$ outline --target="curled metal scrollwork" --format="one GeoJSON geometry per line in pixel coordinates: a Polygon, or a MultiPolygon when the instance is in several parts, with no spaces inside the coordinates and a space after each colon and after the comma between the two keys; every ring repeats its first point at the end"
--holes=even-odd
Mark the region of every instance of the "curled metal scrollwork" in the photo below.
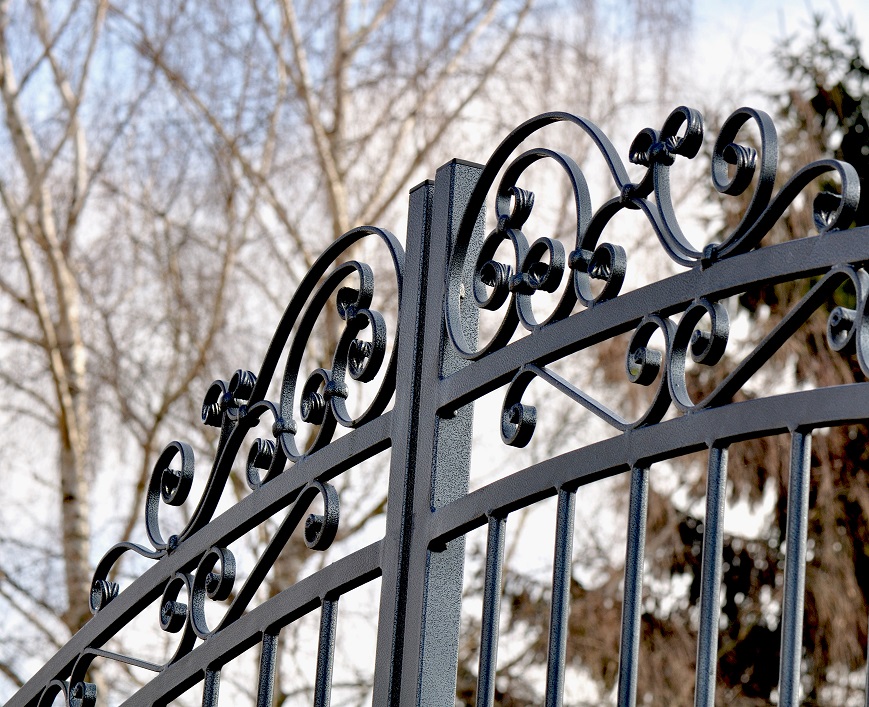
{"type": "Polygon", "coordinates": [[[146,495],[146,528],[149,539],[156,550],[165,550],[170,551],[177,547],[178,539],[176,535],[164,541],[159,526],[159,507],[161,500],[168,505],[179,506],[186,500],[192,484],[194,473],[194,454],[192,448],[185,443],[176,441],[170,444],[160,456],[154,468],[146,495]],[[170,466],[177,458],[179,468],[175,469],[170,466]]]}
{"type": "Polygon", "coordinates": [[[817,310],[827,305],[836,290],[849,282],[854,294],[855,307],[834,306],[828,315],[826,329],[827,340],[831,350],[847,355],[855,354],[862,373],[869,378],[869,272],[850,264],[832,267],[765,337],[733,367],[720,383],[699,402],[691,398],[686,381],[687,358],[698,364],[714,367],[724,358],[729,335],[729,321],[726,309],[721,303],[702,298],[690,303],[677,325],[670,318],[655,314],[645,316],[635,330],[627,349],[626,375],[629,382],[645,386],[658,385],[652,401],[644,413],[635,421],[628,421],[550,369],[530,363],[522,366],[508,387],[502,408],[501,439],[508,445],[522,447],[531,442],[538,415],[535,407],[521,401],[532,380],[541,379],[621,432],[661,422],[672,402],[681,412],[688,413],[729,404],[735,395],[751,378],[817,310]],[[655,332],[660,332],[663,339],[663,349],[650,347],[655,332]],[[705,320],[709,328],[699,326],[705,320]]]}
{"type": "Polygon", "coordinates": [[[287,513],[284,520],[274,535],[244,584],[233,597],[232,593],[236,578],[236,563],[234,555],[228,548],[213,546],[202,555],[194,573],[176,572],[165,586],[159,609],[159,621],[161,629],[170,633],[180,633],[181,637],[170,665],[194,648],[196,638],[204,639],[238,619],[249,605],[259,587],[293,532],[305,517],[304,542],[310,550],[324,551],[330,547],[336,536],[340,517],[340,505],[337,493],[332,485],[313,481],[305,487],[287,513]],[[217,626],[210,627],[204,613],[207,601],[224,602],[231,598],[226,612],[217,626]],[[310,505],[319,496],[323,500],[323,514],[309,513],[310,505]]]}
{"type": "MultiPolygon", "coordinates": [[[[740,196],[754,184],[749,204],[738,225],[720,242],[700,248],[692,244],[679,225],[671,194],[670,171],[679,158],[692,160],[699,154],[704,134],[703,118],[697,110],[682,106],[671,112],[660,130],[647,128],[639,132],[629,148],[629,162],[647,169],[641,180],[631,181],[615,148],[595,124],[569,113],[547,113],[523,123],[502,142],[484,168],[464,214],[450,264],[451,289],[447,293],[445,316],[448,335],[460,356],[475,360],[508,344],[519,323],[531,330],[569,316],[577,300],[589,308],[619,296],[627,268],[627,254],[621,246],[601,241],[606,226],[624,208],[643,211],[666,254],[681,266],[706,268],[721,260],[753,249],[805,187],[822,174],[837,173],[841,194],[823,191],[814,200],[814,220],[820,234],[851,224],[859,199],[859,179],[851,164],[824,158],[801,168],[774,194],[778,157],[777,132],[768,114],[751,108],[739,108],[725,120],[712,149],[711,174],[713,187],[723,195],[740,196]],[[565,256],[563,246],[553,238],[540,238],[531,247],[521,229],[533,210],[534,194],[518,185],[520,177],[529,166],[540,159],[551,159],[564,169],[573,191],[576,213],[575,248],[565,256]],[[553,150],[534,147],[507,163],[518,146],[540,129],[554,122],[574,123],[592,139],[610,171],[617,195],[593,210],[583,172],[569,156],[553,150]],[[470,344],[461,328],[461,278],[469,252],[474,225],[502,167],[504,171],[495,193],[497,225],[476,256],[473,278],[474,302],[482,309],[496,310],[508,305],[499,329],[489,341],[478,346],[470,344]],[[543,322],[535,319],[530,298],[538,291],[557,292],[566,270],[571,275],[557,306],[543,322]],[[739,139],[742,129],[751,122],[759,132],[759,150],[739,139]],[[495,258],[497,247],[506,240],[513,244],[513,263],[502,263],[495,258]]],[[[688,404],[679,396],[680,406],[688,404]]]]}
{"type": "Polygon", "coordinates": [[[678,408],[683,411],[695,410],[696,405],[691,399],[686,382],[686,366],[688,355],[694,362],[708,366],[715,366],[723,358],[729,335],[729,321],[727,310],[719,303],[701,299],[686,310],[673,336],[672,345],[668,363],[668,376],[670,396],[678,408]],[[696,327],[704,317],[709,319],[710,327],[708,331],[696,327]]]}
{"type": "MultiPolygon", "coordinates": [[[[117,544],[102,557],[94,573],[90,598],[91,611],[96,615],[117,597],[121,587],[111,578],[114,566],[127,551],[156,561],[175,552],[213,517],[234,463],[244,444],[249,444],[244,474],[249,487],[255,491],[284,473],[287,462],[298,462],[329,443],[338,425],[353,429],[384,413],[394,392],[397,326],[391,331],[383,314],[374,309],[375,275],[371,267],[354,259],[338,262],[362,239],[373,238],[386,248],[394,271],[400,308],[404,261],[404,250],[392,234],[380,228],[364,227],[351,230],[327,249],[304,277],[280,321],[259,372],[238,369],[228,381],[217,380],[207,389],[202,406],[202,423],[220,428],[220,437],[213,465],[195,509],[184,527],[165,536],[160,521],[160,504],[178,506],[187,502],[196,472],[193,447],[179,440],[167,445],[154,464],[145,497],[145,528],[151,548],[125,541],[117,544]],[[314,324],[332,301],[344,329],[338,334],[330,366],[303,374],[300,369],[314,324]],[[364,411],[351,412],[349,381],[379,384],[364,411]],[[272,439],[245,440],[248,433],[262,421],[271,422],[272,439]],[[295,441],[301,423],[315,430],[304,448],[295,441]],[[264,399],[271,381],[280,381],[280,399],[276,402],[264,399]],[[288,356],[282,376],[275,370],[284,351],[288,356]]],[[[284,519],[242,587],[236,591],[236,559],[227,547],[215,545],[202,551],[194,570],[176,571],[165,583],[159,609],[159,625],[164,631],[181,635],[169,664],[191,651],[199,638],[203,639],[240,618],[294,530],[304,521],[304,540],[309,550],[325,551],[336,538],[339,521],[339,498],[333,486],[314,480],[297,491],[284,519]],[[204,611],[207,602],[230,602],[218,626],[210,627],[204,611]],[[318,497],[322,500],[323,513],[308,511],[318,497]]],[[[93,655],[82,656],[68,684],[57,680],[44,690],[42,700],[47,705],[62,690],[69,705],[94,705],[95,687],[83,679],[93,655]]]]}

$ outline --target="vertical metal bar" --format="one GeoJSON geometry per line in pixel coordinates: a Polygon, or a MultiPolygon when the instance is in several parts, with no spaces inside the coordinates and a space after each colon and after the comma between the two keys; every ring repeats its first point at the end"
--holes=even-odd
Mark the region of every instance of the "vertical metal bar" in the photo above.
{"type": "Polygon", "coordinates": [[[643,573],[647,518],[649,468],[633,468],[631,481],[626,549],[623,605],[619,659],[618,707],[634,707],[636,703],[636,696],[641,626],[643,573]]]}
{"type": "Polygon", "coordinates": [[[220,675],[220,668],[215,670],[207,669],[204,682],[202,703],[203,707],[217,707],[219,697],[220,675]]]}
{"type": "Polygon", "coordinates": [[[494,700],[499,627],[503,555],[506,518],[490,517],[488,527],[485,579],[482,618],[478,680],[476,702],[477,707],[492,707],[494,700]]]}
{"type": "Polygon", "coordinates": [[[799,704],[805,579],[805,563],[807,539],[810,480],[811,434],[793,432],[791,442],[791,453],[788,492],[788,514],[785,540],[787,544],[784,583],[784,596],[782,610],[781,656],[779,678],[779,706],[788,707],[799,704]]]}
{"type": "Polygon", "coordinates": [[[337,599],[332,600],[326,599],[323,603],[321,609],[320,628],[314,702],[314,707],[329,707],[331,697],[332,677],[337,618],[337,599]]]}
{"type": "Polygon", "coordinates": [[[257,700],[257,707],[270,707],[273,703],[274,685],[278,648],[278,634],[265,634],[262,641],[257,700]]]}
{"type": "Polygon", "coordinates": [[[563,697],[567,640],[569,630],[568,619],[570,604],[571,571],[575,512],[575,491],[559,489],[553,567],[553,581],[547,669],[546,707],[561,707],[563,697]]]}
{"type": "Polygon", "coordinates": [[[701,574],[700,619],[697,652],[695,699],[695,707],[714,707],[717,670],[717,660],[720,606],[720,591],[722,576],[723,525],[726,483],[727,449],[717,446],[711,446],[709,453],[701,574]]]}

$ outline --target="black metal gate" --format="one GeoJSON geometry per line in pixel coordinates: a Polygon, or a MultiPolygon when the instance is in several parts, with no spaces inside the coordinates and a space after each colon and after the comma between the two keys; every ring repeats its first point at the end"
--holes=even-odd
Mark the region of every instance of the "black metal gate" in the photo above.
{"type": "Polygon", "coordinates": [[[799,694],[811,436],[814,429],[869,419],[869,383],[858,383],[732,402],[735,394],[840,286],[852,283],[855,307],[836,307],[828,319],[828,345],[855,358],[869,375],[869,275],[869,230],[849,228],[859,199],[859,182],[852,166],[830,159],[811,163],[776,190],[776,133],[767,114],[743,107],[728,118],[713,147],[712,176],[718,192],[735,195],[754,189],[741,221],[722,242],[698,250],[681,232],[671,201],[669,171],[677,158],[694,158],[701,149],[703,126],[699,112],[676,108],[660,131],[644,129],[630,147],[630,162],[646,167],[644,178],[633,183],[608,138],[593,124],[567,113],[550,113],[528,121],[508,136],[485,166],[454,160],[410,193],[406,249],[385,229],[358,227],[331,245],[304,278],[276,330],[259,373],[243,371],[210,386],[203,405],[202,422],[220,428],[220,440],[204,494],[184,531],[164,539],[157,520],[160,505],[183,503],[193,480],[193,451],[183,442],[171,443],[157,462],[147,494],[146,521],[151,549],[121,542],[105,555],[95,573],[90,601],[95,617],[14,696],[8,705],[88,705],[100,702],[87,673],[94,661],[120,661],[154,671],[154,677],[125,704],[165,704],[202,682],[204,705],[217,705],[221,667],[253,646],[261,646],[257,705],[271,705],[280,630],[307,613],[320,611],[320,633],[314,705],[329,705],[338,604],[343,593],[381,577],[373,704],[377,705],[453,705],[455,694],[465,535],[474,528],[488,526],[477,705],[493,704],[505,523],[511,513],[552,496],[558,498],[545,705],[560,705],[564,688],[575,499],[582,486],[621,473],[631,477],[617,704],[636,703],[648,482],[652,464],[706,449],[708,463],[695,705],[714,705],[722,567],[723,514],[729,444],[742,440],[790,432],[792,444],[778,704],[796,704],[799,694]],[[535,379],[584,407],[617,431],[613,437],[555,456],[469,493],[470,436],[473,401],[506,385],[500,428],[504,443],[523,447],[534,433],[537,411],[522,396],[535,379]],[[338,495],[329,481],[385,449],[391,454],[385,535],[250,609],[253,597],[290,535],[304,520],[304,541],[313,551],[328,548],[339,527],[338,495]],[[728,311],[720,301],[757,285],[811,277],[811,287],[796,307],[700,401],[692,399],[685,381],[688,359],[711,367],[720,361],[728,341],[728,311]],[[657,389],[646,412],[633,422],[623,418],[555,372],[550,365],[590,346],[633,330],[625,364],[628,381],[657,389]],[[532,209],[534,195],[516,185],[527,168],[537,160],[555,160],[571,181],[577,216],[575,249],[568,254],[556,239],[527,240],[521,229],[532,209]],[[627,264],[625,250],[600,240],[609,221],[622,209],[641,210],[682,273],[620,295],[627,264]],[[590,136],[612,175],[614,197],[593,209],[583,173],[569,155],[538,147],[509,158],[537,130],[560,120],[590,136]],[[161,629],[178,634],[176,655],[163,666],[102,649],[116,632],[159,598],[161,629]],[[823,192],[815,199],[816,236],[767,247],[757,247],[788,205],[819,175],[837,172],[841,194],[823,192]],[[371,308],[374,280],[370,266],[342,257],[363,239],[377,239],[391,256],[400,292],[398,331],[388,333],[384,317],[371,308]],[[333,301],[344,324],[329,370],[317,369],[305,377],[299,368],[315,318],[333,301]],[[228,545],[276,513],[285,518],[242,586],[233,588],[235,561],[228,545]],[[236,457],[260,419],[272,424],[272,439],[247,440],[250,495],[213,518],[236,457]],[[155,561],[134,583],[120,588],[110,578],[113,565],[127,551],[155,561]],[[353,418],[347,404],[349,379],[364,383],[382,382],[366,411],[353,418]],[[506,312],[496,332],[478,344],[478,310],[506,312]],[[546,321],[536,320],[531,298],[538,292],[563,293],[546,321]],[[753,123],[761,138],[758,152],[736,140],[745,123],[753,123]],[[218,626],[208,626],[204,607],[212,601],[229,605],[218,626]],[[299,419],[319,430],[305,450],[296,439],[299,419]],[[485,235],[485,197],[494,195],[497,226],[485,235]],[[280,382],[280,401],[264,399],[275,375],[280,382]],[[510,264],[498,261],[505,245],[515,254],[510,264]],[[318,497],[324,513],[310,513],[318,497]],[[283,353],[287,368],[275,373],[283,353]],[[520,323],[530,334],[516,337],[520,323]]]}

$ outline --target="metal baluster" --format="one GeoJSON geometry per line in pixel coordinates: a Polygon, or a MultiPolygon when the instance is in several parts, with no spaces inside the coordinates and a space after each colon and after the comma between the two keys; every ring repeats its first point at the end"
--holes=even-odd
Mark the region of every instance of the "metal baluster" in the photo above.
{"type": "Polygon", "coordinates": [[[278,634],[264,634],[262,643],[257,702],[257,707],[270,707],[273,703],[274,682],[278,647],[278,634]]]}
{"type": "Polygon", "coordinates": [[[632,469],[626,549],[623,606],[619,660],[618,707],[633,707],[636,703],[636,696],[642,610],[642,591],[647,518],[649,468],[636,468],[632,469]]]}
{"type": "Polygon", "coordinates": [[[487,551],[481,634],[479,671],[476,707],[492,707],[494,701],[499,625],[503,553],[504,555],[505,518],[490,517],[488,527],[487,551]]]}
{"type": "Polygon", "coordinates": [[[696,672],[695,707],[714,707],[715,697],[720,606],[720,590],[722,577],[723,523],[726,485],[727,449],[713,445],[709,452],[701,575],[700,614],[696,672]]]}
{"type": "Polygon", "coordinates": [[[328,599],[323,602],[321,609],[320,631],[319,638],[317,667],[314,700],[314,707],[329,707],[331,695],[333,662],[337,620],[337,599],[328,599]]]}
{"type": "Polygon", "coordinates": [[[788,510],[786,536],[786,554],[782,616],[781,657],[779,679],[779,705],[786,707],[799,704],[805,577],[805,563],[807,539],[811,449],[811,434],[796,432],[792,434],[788,500],[788,510]]]}
{"type": "Polygon", "coordinates": [[[568,619],[570,604],[570,588],[575,509],[575,491],[562,489],[558,493],[558,502],[553,569],[553,581],[547,671],[546,707],[560,707],[563,697],[567,639],[569,630],[568,619]]]}
{"type": "Polygon", "coordinates": [[[220,669],[212,670],[206,670],[204,683],[202,703],[203,707],[217,707],[219,697],[220,675],[220,669]]]}

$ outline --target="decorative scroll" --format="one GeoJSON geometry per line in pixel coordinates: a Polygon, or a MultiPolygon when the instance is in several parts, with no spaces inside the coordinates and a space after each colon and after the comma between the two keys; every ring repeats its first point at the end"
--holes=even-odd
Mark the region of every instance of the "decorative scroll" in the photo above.
{"type": "MultiPolygon", "coordinates": [[[[156,561],[171,554],[212,519],[246,435],[266,416],[271,418],[273,439],[253,439],[245,466],[247,483],[254,492],[286,471],[287,462],[297,462],[328,444],[339,425],[353,429],[383,414],[395,390],[395,331],[389,332],[384,316],[372,308],[376,280],[371,266],[352,259],[330,267],[362,239],[374,236],[386,249],[393,266],[400,302],[405,252],[392,234],[383,229],[364,227],[349,231],[326,250],[301,282],[279,324],[258,374],[238,369],[228,382],[217,380],[209,387],[202,405],[202,423],[221,428],[215,460],[202,495],[186,527],[164,538],[160,528],[160,505],[180,506],[188,499],[195,472],[194,453],[190,445],[176,440],[166,447],[155,464],[145,498],[145,526],[151,549],[129,542],[118,543],[99,561],[92,583],[90,606],[94,615],[106,607],[119,593],[119,584],[109,579],[116,562],[128,551],[156,561]],[[301,368],[304,353],[318,318],[333,298],[343,327],[329,369],[318,368],[305,376],[301,368]],[[380,385],[366,410],[354,416],[349,412],[347,380],[372,383],[380,373],[380,385]],[[264,398],[283,351],[288,350],[277,404],[264,398]],[[300,421],[313,431],[306,447],[297,442],[300,421]],[[368,340],[359,337],[364,330],[368,340]]],[[[237,562],[228,547],[216,546],[204,549],[193,572],[176,572],[166,583],[160,603],[159,625],[163,631],[181,634],[170,665],[191,651],[199,639],[205,639],[241,617],[293,532],[305,518],[304,537],[309,550],[325,551],[335,539],[339,522],[339,498],[333,486],[315,480],[301,489],[243,586],[233,594],[237,562]],[[204,613],[207,601],[222,602],[233,597],[219,625],[209,626],[204,613]],[[319,497],[323,503],[323,515],[308,512],[312,502],[319,497]]],[[[139,665],[134,659],[93,649],[79,658],[69,684],[54,681],[42,694],[48,704],[61,689],[70,705],[94,704],[95,687],[83,679],[90,662],[99,654],[139,665]]]]}
{"type": "Polygon", "coordinates": [[[801,168],[774,194],[778,156],[776,131],[770,117],[762,111],[743,107],[733,113],[725,122],[715,142],[712,157],[712,183],[719,193],[739,197],[754,183],[752,198],[739,224],[722,241],[699,249],[690,243],[680,227],[672,201],[669,172],[679,158],[692,159],[700,152],[704,129],[700,112],[681,106],[670,114],[660,131],[646,128],[636,136],[629,150],[629,162],[647,168],[641,180],[632,183],[614,147],[598,127],[583,118],[566,113],[547,113],[523,123],[502,142],[486,165],[464,215],[450,265],[451,282],[457,284],[448,291],[445,311],[447,334],[461,357],[476,360],[508,344],[520,323],[529,332],[570,315],[578,301],[587,309],[618,296],[625,277],[628,257],[623,247],[601,241],[606,225],[624,208],[643,211],[667,256],[684,267],[710,267],[714,262],[754,249],[787,208],[810,182],[828,172],[838,173],[842,193],[822,192],[814,199],[814,220],[820,234],[851,224],[859,199],[859,178],[851,164],[824,158],[801,168]],[[535,195],[517,185],[526,168],[542,159],[551,159],[565,171],[573,192],[576,215],[575,249],[567,255],[559,241],[542,237],[530,244],[521,229],[531,213],[535,195]],[[527,150],[507,164],[517,146],[546,125],[561,121],[575,124],[591,138],[609,168],[618,195],[593,210],[587,184],[580,168],[569,156],[543,147],[527,150]],[[465,267],[475,223],[502,167],[504,172],[495,192],[496,227],[486,239],[473,265],[473,301],[479,309],[496,310],[508,303],[501,325],[489,342],[477,348],[468,342],[461,327],[461,276],[465,267]],[[563,286],[561,298],[547,319],[539,322],[531,309],[531,299],[537,291],[556,292],[563,286]],[[752,121],[760,132],[760,151],[738,141],[741,128],[752,121]],[[510,264],[494,259],[499,244],[510,242],[514,258],[510,264]]]}
{"type": "Polygon", "coordinates": [[[533,434],[536,423],[536,408],[521,402],[522,396],[533,379],[541,379],[621,432],[661,422],[672,401],[681,412],[692,412],[727,404],[742,387],[818,309],[826,304],[838,288],[850,281],[856,294],[856,309],[836,306],[828,316],[827,341],[832,350],[845,354],[855,353],[863,375],[869,375],[869,272],[852,266],[837,266],[830,270],[717,386],[713,391],[700,401],[693,401],[686,386],[686,365],[689,355],[695,363],[713,367],[722,359],[728,339],[729,327],[726,309],[719,303],[701,299],[690,305],[677,325],[669,318],[648,314],[637,327],[628,347],[625,367],[628,380],[632,383],[648,386],[658,383],[650,407],[634,422],[626,420],[552,371],[532,363],[522,366],[507,389],[502,409],[501,434],[505,444],[520,447],[527,445],[533,434]],[[663,334],[664,350],[649,348],[649,341],[657,330],[663,334]],[[709,331],[697,327],[703,319],[709,320],[709,331]]]}
{"type": "MultiPolygon", "coordinates": [[[[486,344],[470,346],[461,326],[461,290],[453,285],[446,294],[445,317],[448,336],[460,355],[475,361],[507,345],[520,325],[531,332],[571,315],[578,301],[588,310],[619,295],[628,266],[627,253],[621,246],[601,241],[605,227],[624,208],[643,211],[667,256],[682,266],[708,268],[717,262],[754,249],[787,208],[810,182],[829,171],[838,174],[842,193],[822,192],[814,200],[814,222],[820,233],[851,225],[860,196],[859,179],[852,165],[827,158],[802,167],[774,194],[778,155],[776,131],[770,116],[759,110],[741,107],[726,120],[713,147],[711,166],[712,184],[719,193],[739,197],[754,183],[752,196],[738,225],[720,242],[699,249],[690,243],[680,227],[672,201],[669,172],[679,158],[692,159],[700,152],[704,129],[700,112],[681,106],[670,114],[660,131],[647,128],[639,132],[629,150],[629,162],[647,168],[639,182],[630,182],[624,165],[607,137],[590,121],[565,113],[546,113],[523,124],[504,140],[486,165],[464,215],[450,265],[451,282],[458,283],[469,259],[472,228],[502,168],[504,172],[495,190],[496,227],[483,242],[473,264],[473,303],[482,310],[505,310],[499,328],[486,344]],[[517,185],[529,166],[542,159],[551,159],[563,169],[573,192],[576,217],[575,249],[567,255],[561,242],[544,236],[531,243],[521,229],[533,210],[534,194],[517,185]],[[590,136],[608,166],[618,194],[594,210],[582,171],[568,155],[545,148],[529,149],[507,163],[516,146],[543,127],[559,120],[573,123],[590,136]],[[530,303],[537,292],[557,293],[561,289],[561,297],[546,319],[538,322],[530,303]],[[760,133],[759,151],[739,141],[740,130],[751,121],[760,133]],[[507,264],[496,259],[500,244],[511,244],[514,260],[507,264]]],[[[522,395],[535,377],[543,380],[620,431],[659,423],[672,402],[684,413],[725,404],[844,280],[851,279],[857,292],[857,310],[837,309],[831,314],[827,337],[834,350],[857,350],[861,368],[869,375],[869,349],[865,340],[866,272],[845,267],[832,270],[718,387],[703,400],[693,401],[685,381],[687,360],[714,367],[724,355],[729,331],[727,311],[720,303],[701,298],[689,305],[678,323],[653,311],[636,328],[626,354],[626,375],[631,383],[657,387],[650,406],[638,419],[629,422],[552,371],[530,362],[521,367],[507,390],[502,411],[501,432],[504,443],[522,447],[530,441],[536,424],[536,409],[522,403],[522,395]],[[653,335],[659,331],[664,339],[663,351],[649,347],[653,335]]]]}
{"type": "Polygon", "coordinates": [[[170,664],[193,649],[196,638],[204,639],[238,619],[247,607],[291,535],[307,512],[311,502],[319,495],[323,498],[324,515],[309,514],[305,526],[305,543],[309,549],[324,551],[330,546],[336,535],[339,522],[339,502],[337,493],[332,485],[315,482],[306,487],[293,505],[245,583],[235,596],[221,622],[214,628],[209,628],[205,615],[205,600],[224,601],[229,598],[234,585],[236,570],[235,558],[228,548],[213,546],[201,558],[193,575],[181,572],[175,574],[165,587],[160,608],[160,626],[163,631],[183,634],[170,664]]]}

